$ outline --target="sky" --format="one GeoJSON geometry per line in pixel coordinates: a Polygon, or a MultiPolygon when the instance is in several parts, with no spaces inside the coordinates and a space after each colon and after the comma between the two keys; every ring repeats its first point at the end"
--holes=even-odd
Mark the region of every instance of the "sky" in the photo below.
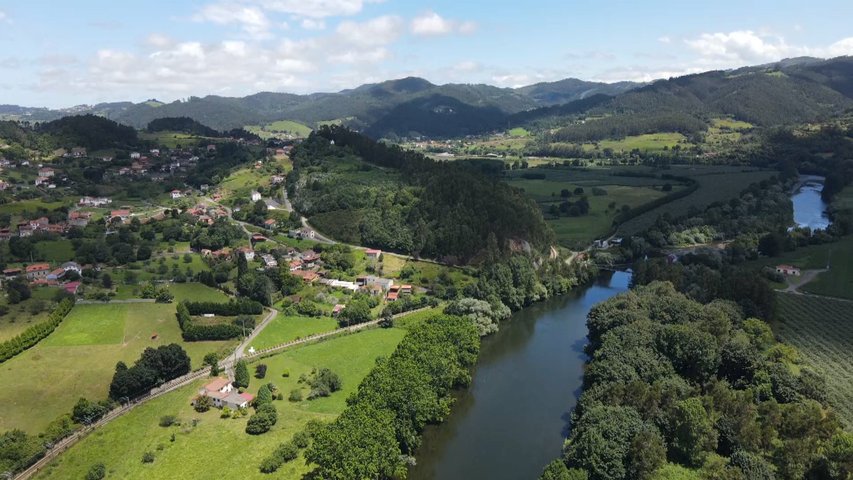
{"type": "Polygon", "coordinates": [[[569,77],[608,82],[625,80],[646,81],[697,72],[766,63],[797,56],[833,57],[853,54],[853,0],[736,0],[695,1],[467,0],[75,0],[0,0],[0,103],[56,108],[110,101],[175,100],[208,95],[242,96],[262,91],[302,93],[339,90],[395,78],[418,75],[435,83],[485,83],[508,88],[569,77]]]}

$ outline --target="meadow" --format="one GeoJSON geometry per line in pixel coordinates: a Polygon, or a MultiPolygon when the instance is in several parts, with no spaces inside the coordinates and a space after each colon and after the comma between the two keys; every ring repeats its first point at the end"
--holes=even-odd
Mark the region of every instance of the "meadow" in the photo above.
{"type": "Polygon", "coordinates": [[[635,149],[644,152],[660,152],[671,149],[677,145],[686,142],[686,137],[679,133],[653,133],[634,136],[629,136],[622,139],[614,140],[603,140],[593,144],[585,144],[582,146],[585,151],[589,151],[609,149],[617,153],[629,153],[635,149]]]}
{"type": "Polygon", "coordinates": [[[288,316],[280,313],[276,318],[271,321],[255,339],[250,346],[258,350],[270,347],[315,334],[331,331],[337,328],[338,324],[335,319],[328,317],[319,317],[315,318],[296,316],[288,316]]]}
{"type": "MultiPolygon", "coordinates": [[[[297,382],[301,374],[309,374],[313,368],[329,368],[340,376],[343,388],[329,397],[308,401],[291,402],[285,399],[274,403],[278,411],[278,422],[268,433],[258,436],[245,434],[246,419],[222,419],[218,409],[203,413],[196,413],[189,404],[198,389],[209,380],[203,380],[165,395],[139,407],[88,436],[49,465],[37,478],[44,479],[84,478],[91,465],[98,462],[105,463],[109,478],[138,479],[157,478],[190,479],[214,477],[250,479],[271,478],[258,470],[258,465],[279,443],[287,441],[311,419],[331,421],[344,409],[346,399],[373,367],[377,356],[388,356],[404,336],[405,330],[394,328],[368,330],[327,341],[295,348],[258,361],[269,366],[264,380],[252,378],[248,391],[254,394],[262,384],[272,382],[287,397],[292,389],[301,388],[306,395],[308,389],[297,382]],[[165,415],[174,415],[181,421],[181,426],[159,427],[159,419],[165,415]],[[143,464],[140,459],[148,450],[156,455],[153,463],[143,464]]],[[[301,457],[284,465],[274,476],[278,478],[299,478],[309,471],[301,457]]]]}
{"type": "Polygon", "coordinates": [[[75,256],[75,252],[72,242],[66,239],[60,239],[58,240],[48,240],[39,242],[35,244],[35,257],[51,263],[62,263],[73,260],[75,256]]]}
{"type": "Polygon", "coordinates": [[[853,366],[848,355],[853,348],[853,305],[849,301],[790,294],[777,294],[779,320],[771,325],[775,332],[782,340],[796,347],[806,365],[823,374],[827,381],[826,389],[829,402],[836,411],[847,428],[853,428],[853,366]]]}
{"type": "Polygon", "coordinates": [[[295,121],[287,120],[281,120],[263,125],[248,125],[244,127],[246,130],[259,136],[263,139],[276,138],[286,135],[290,135],[299,138],[306,138],[313,130],[308,126],[295,121]]]}
{"type": "Polygon", "coordinates": [[[218,139],[194,135],[181,132],[166,131],[152,133],[148,132],[142,132],[138,135],[143,139],[148,140],[171,149],[193,146],[204,140],[215,141],[218,139]]]}
{"type": "Polygon", "coordinates": [[[767,171],[759,171],[734,167],[685,167],[681,168],[673,168],[665,173],[688,177],[698,182],[698,188],[692,193],[682,198],[678,198],[655,209],[633,218],[621,224],[618,229],[618,233],[622,235],[632,235],[642,231],[653,225],[659,216],[668,214],[675,218],[686,215],[691,208],[703,209],[715,202],[728,200],[736,197],[752,184],[766,179],[772,176],[775,172],[767,171]]]}
{"type": "Polygon", "coordinates": [[[0,384],[14,387],[0,390],[0,402],[4,404],[3,414],[0,418],[0,430],[19,428],[31,433],[39,433],[50,422],[70,410],[81,396],[95,401],[106,397],[116,362],[121,361],[131,365],[145,348],[174,343],[180,343],[192,358],[193,368],[199,368],[204,354],[211,352],[227,353],[236,345],[236,341],[183,343],[175,315],[175,304],[139,304],[115,304],[77,305],[57,329],[39,344],[14,358],[0,365],[0,384]]]}

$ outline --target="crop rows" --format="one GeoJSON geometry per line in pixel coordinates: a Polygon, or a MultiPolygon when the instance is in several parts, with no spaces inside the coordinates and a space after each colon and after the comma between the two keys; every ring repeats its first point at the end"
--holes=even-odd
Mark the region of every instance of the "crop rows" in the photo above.
{"type": "Polygon", "coordinates": [[[827,381],[828,400],[846,426],[853,427],[853,363],[849,359],[849,354],[853,349],[853,302],[818,297],[787,294],[778,295],[779,321],[774,324],[775,331],[782,340],[796,347],[799,351],[805,364],[824,375],[827,381]]]}

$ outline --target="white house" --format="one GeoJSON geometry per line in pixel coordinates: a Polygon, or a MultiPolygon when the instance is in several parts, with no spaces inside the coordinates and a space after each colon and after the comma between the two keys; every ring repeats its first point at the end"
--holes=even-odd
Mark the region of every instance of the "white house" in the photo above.
{"type": "Polygon", "coordinates": [[[250,197],[252,202],[256,202],[262,199],[262,195],[258,192],[256,191],[252,191],[250,195],[252,196],[250,197]]]}
{"type": "Polygon", "coordinates": [[[175,189],[176,190],[172,190],[170,194],[172,199],[179,199],[183,197],[183,193],[179,190],[175,189]]]}
{"type": "Polygon", "coordinates": [[[227,407],[232,409],[247,408],[254,398],[253,395],[246,393],[240,393],[234,389],[230,380],[219,377],[206,385],[199,390],[199,397],[205,396],[211,398],[213,405],[218,408],[222,408],[227,407]]]}
{"type": "Polygon", "coordinates": [[[780,265],[777,265],[775,269],[776,272],[784,275],[793,276],[800,276],[801,272],[799,268],[789,265],[784,264],[780,265]]]}

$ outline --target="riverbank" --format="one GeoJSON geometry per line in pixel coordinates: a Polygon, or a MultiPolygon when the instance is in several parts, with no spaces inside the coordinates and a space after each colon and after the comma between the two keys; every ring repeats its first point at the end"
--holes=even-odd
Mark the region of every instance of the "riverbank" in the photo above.
{"type": "Polygon", "coordinates": [[[487,478],[502,479],[537,478],[548,462],[560,455],[560,448],[569,431],[569,417],[580,393],[585,362],[584,346],[587,342],[586,315],[592,306],[628,289],[631,275],[625,271],[600,275],[597,280],[566,295],[535,304],[513,314],[510,320],[502,323],[500,331],[483,339],[479,361],[473,373],[473,382],[469,388],[458,393],[451,414],[442,424],[426,427],[422,445],[415,455],[417,463],[409,472],[410,480],[487,478]]]}

